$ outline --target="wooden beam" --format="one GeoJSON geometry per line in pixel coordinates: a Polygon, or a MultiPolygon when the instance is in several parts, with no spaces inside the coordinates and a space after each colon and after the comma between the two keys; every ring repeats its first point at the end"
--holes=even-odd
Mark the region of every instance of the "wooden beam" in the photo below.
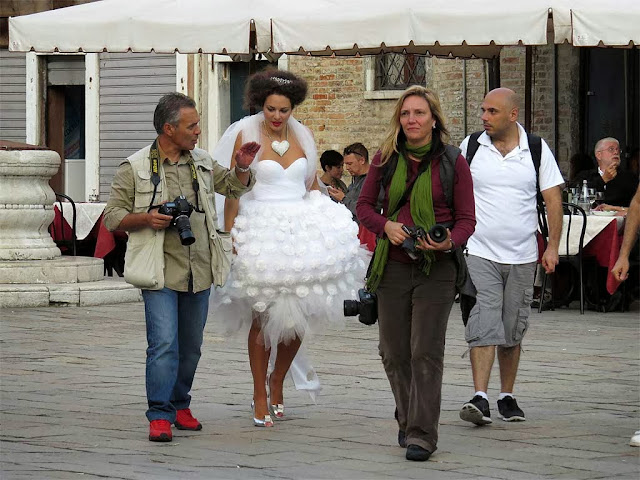
{"type": "Polygon", "coordinates": [[[60,169],[49,181],[50,185],[55,192],[64,193],[64,175],[65,167],[64,144],[65,106],[65,100],[64,87],[52,86],[47,88],[47,140],[46,144],[49,149],[57,152],[60,156],[61,160],[60,169]]]}
{"type": "Polygon", "coordinates": [[[0,48],[7,49],[9,44],[8,23],[8,17],[0,17],[0,48]]]}
{"type": "Polygon", "coordinates": [[[0,3],[0,17],[5,17],[25,15],[61,8],[88,3],[90,3],[97,0],[3,0],[0,3]]]}
{"type": "Polygon", "coordinates": [[[531,134],[532,118],[532,50],[533,46],[526,46],[525,49],[526,53],[525,58],[525,119],[524,117],[525,125],[525,130],[531,134]]]}

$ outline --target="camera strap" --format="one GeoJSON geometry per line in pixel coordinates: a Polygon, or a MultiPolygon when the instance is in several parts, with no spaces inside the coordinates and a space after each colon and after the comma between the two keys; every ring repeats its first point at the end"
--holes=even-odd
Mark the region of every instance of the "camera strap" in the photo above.
{"type": "MultiPolygon", "coordinates": [[[[417,174],[415,176],[409,183],[406,187],[404,192],[396,207],[393,212],[392,212],[386,217],[390,219],[399,211],[408,200],[413,188],[413,186],[420,175],[427,169],[430,164],[430,160],[426,158],[421,159],[417,174]]],[[[375,255],[375,248],[369,263],[365,277],[365,282],[370,276],[374,261],[375,255]]]]}
{"type": "Polygon", "coordinates": [[[387,218],[390,219],[399,211],[408,200],[410,195],[412,191],[413,186],[420,175],[429,167],[430,161],[425,159],[423,159],[419,165],[417,173],[414,178],[410,181],[405,190],[395,209],[387,218]]]}
{"type": "Polygon", "coordinates": [[[194,162],[192,157],[189,158],[188,163],[190,167],[192,178],[192,186],[195,193],[196,203],[194,210],[200,213],[204,213],[204,210],[199,209],[199,185],[197,177],[197,174],[194,162]]]}
{"type": "MultiPolygon", "coordinates": [[[[386,218],[390,219],[400,210],[407,201],[411,193],[413,186],[419,175],[425,171],[427,166],[428,166],[429,162],[423,160],[416,175],[409,183],[406,187],[404,192],[396,207],[393,212],[391,212],[386,218]],[[427,164],[425,165],[423,169],[423,164],[427,164]]],[[[374,262],[375,254],[375,248],[369,263],[365,277],[365,281],[369,278],[372,268],[374,262]]]]}
{"type": "Polygon", "coordinates": [[[151,182],[153,183],[154,187],[152,198],[147,212],[151,211],[153,206],[158,186],[160,182],[159,169],[159,163],[160,159],[157,144],[157,137],[153,143],[150,149],[151,182]]]}
{"type": "MultiPolygon", "coordinates": [[[[153,207],[158,186],[161,180],[159,173],[160,156],[157,144],[157,137],[152,144],[150,150],[150,157],[151,181],[154,186],[152,198],[148,209],[148,213],[153,207]]],[[[195,193],[196,201],[195,209],[194,210],[200,213],[204,213],[204,210],[199,209],[199,185],[195,165],[192,157],[189,156],[188,164],[191,171],[192,183],[192,187],[195,193]]]]}

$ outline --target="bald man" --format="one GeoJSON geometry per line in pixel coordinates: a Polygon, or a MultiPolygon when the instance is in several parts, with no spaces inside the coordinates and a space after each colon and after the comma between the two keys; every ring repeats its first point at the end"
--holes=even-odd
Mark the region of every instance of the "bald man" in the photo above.
{"type": "MultiPolygon", "coordinates": [[[[475,392],[473,399],[464,404],[460,412],[460,418],[480,426],[492,423],[487,392],[490,375],[496,352],[500,369],[501,391],[497,403],[500,416],[504,421],[524,421],[525,417],[513,394],[520,355],[520,344],[527,329],[533,292],[534,275],[538,256],[537,246],[536,173],[526,132],[517,121],[519,110],[519,99],[515,92],[505,87],[489,91],[482,104],[482,119],[484,130],[477,139],[478,147],[470,163],[476,206],[476,230],[467,243],[469,254],[467,261],[470,276],[477,290],[477,302],[471,312],[466,328],[465,336],[470,348],[470,356],[475,392]]],[[[558,262],[558,248],[563,218],[561,191],[563,178],[548,145],[541,139],[541,158],[538,183],[548,211],[549,241],[542,258],[542,265],[547,273],[553,272],[558,262]]],[[[466,158],[471,136],[467,137],[460,147],[466,158]]]]}

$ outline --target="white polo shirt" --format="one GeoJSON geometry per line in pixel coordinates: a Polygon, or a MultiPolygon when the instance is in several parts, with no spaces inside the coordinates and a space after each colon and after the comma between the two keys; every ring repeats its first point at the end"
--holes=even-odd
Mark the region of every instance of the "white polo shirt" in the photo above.
{"type": "MultiPolygon", "coordinates": [[[[478,138],[479,147],[470,165],[473,182],[476,214],[476,228],[467,245],[470,254],[500,263],[509,264],[521,264],[535,262],[538,257],[537,246],[535,234],[538,226],[536,206],[536,174],[525,129],[518,123],[519,145],[503,157],[493,144],[485,131],[478,138]]],[[[542,139],[541,165],[539,171],[540,191],[565,183],[560,170],[546,142],[542,139]]],[[[466,157],[469,136],[460,145],[462,155],[466,157]]]]}

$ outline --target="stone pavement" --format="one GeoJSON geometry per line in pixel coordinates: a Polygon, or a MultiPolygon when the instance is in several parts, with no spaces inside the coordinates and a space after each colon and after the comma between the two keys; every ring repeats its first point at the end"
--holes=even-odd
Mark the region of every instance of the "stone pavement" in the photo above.
{"type": "Polygon", "coordinates": [[[489,389],[494,422],[491,426],[477,427],[460,421],[457,410],[473,395],[468,357],[460,358],[466,349],[458,307],[454,306],[449,325],[442,404],[439,449],[428,463],[409,463],[396,443],[397,428],[393,417],[394,403],[377,352],[377,328],[360,325],[354,318],[344,331],[331,331],[315,339],[310,351],[324,387],[316,405],[289,384],[285,388],[286,418],[271,429],[254,428],[249,407],[252,389],[244,338],[223,339],[213,319],[207,327],[202,359],[193,391],[193,410],[205,427],[201,432],[175,431],[172,444],[149,443],[144,390],[145,334],[142,303],[104,306],[0,310],[0,478],[5,479],[321,479],[459,479],[482,478],[515,479],[546,478],[553,479],[640,478],[640,449],[627,446],[632,433],[640,428],[640,335],[638,305],[630,313],[580,313],[567,309],[532,315],[532,326],[527,336],[517,384],[517,397],[527,416],[527,422],[509,424],[498,419],[495,404],[499,386],[496,368],[489,389]]]}

